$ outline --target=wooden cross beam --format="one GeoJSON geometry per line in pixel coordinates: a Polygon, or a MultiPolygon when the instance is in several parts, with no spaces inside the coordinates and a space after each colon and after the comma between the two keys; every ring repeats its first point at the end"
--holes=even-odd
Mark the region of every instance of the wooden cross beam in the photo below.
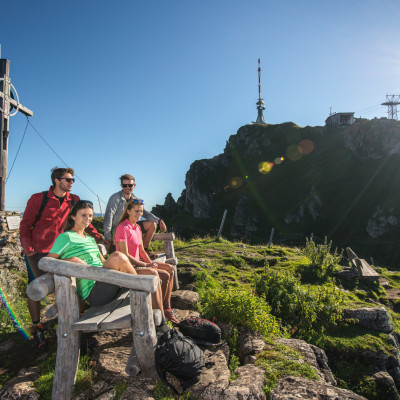
{"type": "Polygon", "coordinates": [[[12,98],[11,90],[12,84],[9,75],[10,61],[6,59],[0,59],[0,211],[5,211],[5,183],[7,175],[8,153],[9,120],[10,114],[10,107],[14,107],[16,110],[28,116],[32,116],[33,112],[12,98]]]}

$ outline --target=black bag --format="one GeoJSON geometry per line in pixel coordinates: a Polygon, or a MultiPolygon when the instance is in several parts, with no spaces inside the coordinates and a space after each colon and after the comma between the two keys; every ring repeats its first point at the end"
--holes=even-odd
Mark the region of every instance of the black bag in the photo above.
{"type": "Polygon", "coordinates": [[[185,390],[197,382],[198,382],[201,371],[205,364],[203,351],[189,338],[185,337],[177,330],[170,330],[162,335],[158,340],[155,352],[155,363],[158,375],[162,381],[170,387],[177,393],[176,389],[166,380],[166,372],[168,372],[176,377],[179,381],[183,389],[185,390]]]}
{"type": "Polygon", "coordinates": [[[191,317],[180,322],[178,326],[180,331],[185,335],[191,337],[197,344],[204,345],[214,345],[218,344],[221,340],[221,330],[214,322],[204,319],[197,317],[191,317]]]}

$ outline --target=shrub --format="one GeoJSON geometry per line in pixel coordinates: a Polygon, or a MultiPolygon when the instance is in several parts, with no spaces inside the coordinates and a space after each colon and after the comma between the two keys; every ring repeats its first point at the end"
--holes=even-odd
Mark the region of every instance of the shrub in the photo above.
{"type": "Polygon", "coordinates": [[[267,270],[256,282],[256,292],[259,296],[263,296],[270,306],[272,314],[282,319],[292,330],[292,334],[306,340],[311,339],[323,332],[329,327],[334,326],[343,319],[343,312],[344,296],[334,287],[319,286],[315,287],[308,286],[307,288],[301,286],[299,279],[286,271],[267,270]]]}
{"type": "Polygon", "coordinates": [[[313,276],[318,279],[326,279],[327,277],[332,275],[335,265],[339,264],[342,258],[343,250],[339,253],[337,247],[332,255],[331,252],[332,242],[331,240],[328,244],[326,236],[323,244],[316,244],[313,239],[313,236],[311,235],[310,239],[306,238],[306,245],[303,250],[303,254],[309,259],[308,272],[313,276]]]}
{"type": "Polygon", "coordinates": [[[206,317],[211,319],[214,317],[218,320],[228,322],[234,325],[240,325],[258,332],[266,337],[281,334],[282,331],[275,317],[270,314],[270,307],[266,304],[264,300],[258,297],[248,290],[241,290],[214,288],[214,289],[200,290],[201,308],[206,317]]]}

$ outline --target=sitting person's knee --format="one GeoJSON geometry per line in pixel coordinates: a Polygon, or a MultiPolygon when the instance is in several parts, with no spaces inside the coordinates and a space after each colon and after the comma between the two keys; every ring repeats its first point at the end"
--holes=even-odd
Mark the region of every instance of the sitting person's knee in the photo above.
{"type": "Polygon", "coordinates": [[[117,262],[124,262],[129,261],[128,257],[123,253],[118,251],[116,251],[110,255],[109,259],[112,259],[116,261],[117,262]]]}

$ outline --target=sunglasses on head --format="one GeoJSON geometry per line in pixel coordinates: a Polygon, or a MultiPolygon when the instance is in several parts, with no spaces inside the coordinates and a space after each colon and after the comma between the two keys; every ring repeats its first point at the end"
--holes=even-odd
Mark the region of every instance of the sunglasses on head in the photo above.
{"type": "Polygon", "coordinates": [[[141,199],[133,199],[132,198],[131,203],[143,205],[144,203],[145,202],[141,199]]]}
{"type": "Polygon", "coordinates": [[[70,183],[70,182],[74,183],[75,182],[75,178],[66,178],[62,177],[64,178],[59,178],[59,180],[63,180],[62,179],[66,180],[66,182],[70,183]]]}
{"type": "Polygon", "coordinates": [[[127,187],[131,188],[135,185],[133,184],[120,184],[125,188],[127,187]]]}
{"type": "Polygon", "coordinates": [[[92,206],[93,209],[93,202],[92,202],[88,200],[80,200],[76,202],[72,208],[73,209],[79,205],[85,204],[89,203],[88,204],[92,206]]]}

